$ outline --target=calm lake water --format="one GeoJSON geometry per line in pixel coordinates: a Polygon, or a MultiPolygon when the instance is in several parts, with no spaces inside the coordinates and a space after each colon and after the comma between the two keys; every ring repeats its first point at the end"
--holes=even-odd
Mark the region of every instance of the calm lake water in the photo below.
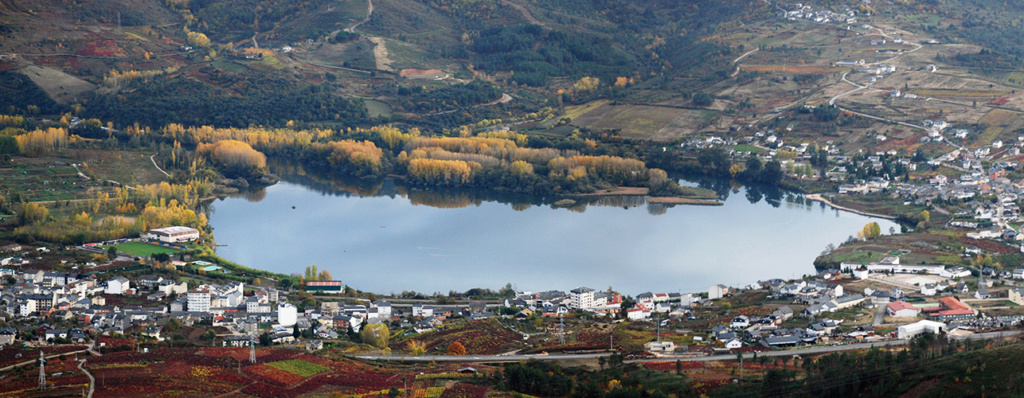
{"type": "Polygon", "coordinates": [[[283,273],[301,273],[306,265],[315,264],[355,289],[383,293],[411,290],[429,293],[483,287],[496,289],[510,282],[521,291],[568,290],[581,285],[601,290],[611,287],[626,294],[705,291],[709,285],[719,283],[736,286],[772,278],[792,278],[814,273],[813,260],[829,243],[838,245],[873,220],[879,223],[886,234],[896,223],[838,211],[788,194],[711,184],[720,194],[727,195],[723,206],[662,206],[645,204],[643,198],[592,199],[593,204],[569,209],[552,207],[549,200],[535,198],[485,197],[478,193],[410,192],[389,182],[374,187],[355,187],[336,182],[319,182],[307,177],[284,177],[281,182],[255,194],[212,202],[210,221],[219,245],[218,253],[226,258],[251,267],[283,273]]]}

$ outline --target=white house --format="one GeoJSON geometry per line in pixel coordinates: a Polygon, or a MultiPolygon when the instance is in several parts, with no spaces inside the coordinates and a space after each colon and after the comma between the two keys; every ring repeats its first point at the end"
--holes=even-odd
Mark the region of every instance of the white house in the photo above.
{"type": "Polygon", "coordinates": [[[739,339],[732,339],[725,343],[725,348],[732,350],[734,349],[738,349],[742,348],[743,344],[739,339]]]}
{"type": "Polygon", "coordinates": [[[731,320],[730,327],[734,329],[738,329],[745,328],[750,326],[750,321],[748,317],[744,315],[740,315],[731,320]]]}
{"type": "Polygon", "coordinates": [[[965,268],[961,266],[958,266],[949,268],[940,271],[939,276],[947,278],[958,278],[967,277],[971,275],[970,271],[965,268]]]}
{"type": "Polygon", "coordinates": [[[1024,289],[1020,288],[1013,288],[1008,291],[1008,299],[1016,304],[1020,305],[1024,305],[1024,289]]]}
{"type": "Polygon", "coordinates": [[[922,320],[914,323],[897,327],[897,338],[902,339],[906,339],[914,337],[921,334],[928,333],[938,334],[946,328],[946,323],[927,320],[922,320]]]}
{"type": "Polygon", "coordinates": [[[278,324],[284,327],[289,327],[295,325],[297,322],[297,308],[293,305],[289,303],[280,303],[278,306],[278,324]]]}
{"type": "Polygon", "coordinates": [[[720,284],[716,284],[709,287],[708,292],[708,299],[719,299],[723,297],[728,294],[729,290],[726,286],[720,284]]]}
{"type": "Polygon", "coordinates": [[[634,308],[627,310],[627,318],[630,320],[645,320],[650,318],[652,313],[650,309],[642,303],[636,303],[634,308]]]}
{"type": "Polygon", "coordinates": [[[645,343],[645,351],[653,353],[670,353],[675,350],[675,346],[674,342],[670,341],[656,341],[652,342],[645,343]]]}
{"type": "Polygon", "coordinates": [[[123,294],[126,290],[130,289],[130,281],[123,277],[118,277],[107,281],[106,287],[104,291],[105,294],[110,294],[119,295],[123,294]]]}
{"type": "Polygon", "coordinates": [[[173,226],[164,228],[152,229],[145,234],[146,238],[158,241],[172,243],[176,243],[193,241],[199,239],[199,231],[193,228],[181,226],[173,226]]]}
{"type": "Polygon", "coordinates": [[[432,317],[434,312],[433,306],[419,305],[414,305],[412,308],[412,315],[415,317],[432,317]]]}

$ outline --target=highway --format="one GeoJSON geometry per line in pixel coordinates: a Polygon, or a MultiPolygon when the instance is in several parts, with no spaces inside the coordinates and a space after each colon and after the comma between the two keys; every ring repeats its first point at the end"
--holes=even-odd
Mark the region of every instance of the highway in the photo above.
{"type": "MultiPolygon", "coordinates": [[[[352,358],[364,360],[419,362],[452,362],[469,363],[514,362],[532,360],[550,361],[588,359],[611,356],[613,353],[568,354],[526,355],[469,355],[463,356],[429,355],[418,356],[402,355],[353,355],[352,358]]],[[[812,355],[855,350],[865,350],[877,347],[904,346],[910,341],[906,339],[891,339],[872,342],[819,346],[781,350],[756,352],[757,357],[785,357],[797,355],[812,355]]],[[[737,359],[737,354],[730,354],[703,356],[666,356],[662,357],[626,360],[626,363],[692,361],[727,361],[737,359]]],[[[1021,329],[1007,331],[979,333],[966,336],[958,339],[980,340],[1016,336],[1024,333],[1021,329]]],[[[748,352],[743,354],[744,359],[751,359],[755,357],[755,352],[748,352]]]]}
{"type": "Polygon", "coordinates": [[[412,356],[408,355],[353,355],[352,358],[367,360],[398,361],[417,362],[514,362],[530,360],[543,360],[545,361],[560,360],[588,359],[611,356],[614,353],[589,353],[587,354],[558,354],[536,355],[467,355],[463,356],[433,355],[412,356]]]}

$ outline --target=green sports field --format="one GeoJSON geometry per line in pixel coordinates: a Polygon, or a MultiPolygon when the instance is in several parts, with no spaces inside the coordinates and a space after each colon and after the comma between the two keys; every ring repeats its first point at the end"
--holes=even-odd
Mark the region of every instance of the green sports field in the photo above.
{"type": "MultiPolygon", "coordinates": [[[[147,243],[139,242],[127,242],[119,244],[113,245],[120,252],[135,256],[146,257],[154,255],[152,254],[165,253],[172,254],[180,252],[178,250],[159,246],[147,243]]],[[[104,246],[105,249],[110,246],[104,246]]]]}

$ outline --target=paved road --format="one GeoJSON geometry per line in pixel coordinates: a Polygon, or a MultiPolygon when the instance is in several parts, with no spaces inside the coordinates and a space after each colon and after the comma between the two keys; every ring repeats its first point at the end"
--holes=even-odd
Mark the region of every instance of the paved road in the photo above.
{"type": "MultiPolygon", "coordinates": [[[[886,346],[897,346],[907,344],[908,340],[896,339],[866,343],[862,343],[828,346],[822,346],[784,350],[756,352],[757,357],[769,357],[803,355],[817,354],[853,350],[860,350],[886,346]]],[[[726,354],[698,357],[667,357],[651,359],[631,360],[625,362],[673,362],[677,360],[684,361],[715,361],[736,360],[737,354],[726,354]]],[[[745,359],[750,359],[754,358],[754,353],[750,352],[742,354],[745,359]]]]}
{"type": "Polygon", "coordinates": [[[368,360],[401,361],[414,362],[515,362],[529,360],[545,360],[543,361],[558,360],[587,359],[611,356],[613,353],[591,353],[589,354],[560,354],[538,355],[473,355],[459,356],[437,355],[410,356],[404,355],[354,355],[353,358],[368,360]]]}
{"type": "Polygon", "coordinates": [[[873,322],[872,326],[877,327],[881,325],[884,319],[887,310],[887,306],[883,305],[878,305],[876,311],[873,322]]]}
{"type": "Polygon", "coordinates": [[[162,173],[166,176],[170,176],[170,174],[165,171],[155,162],[155,158],[156,154],[155,154],[150,157],[150,159],[152,163],[156,168],[156,169],[162,173]]]}
{"type": "Polygon", "coordinates": [[[367,14],[366,18],[350,27],[344,30],[350,33],[354,33],[356,28],[361,25],[369,21],[372,16],[374,9],[373,5],[372,0],[367,0],[368,6],[367,14]]]}
{"type": "MultiPolygon", "coordinates": [[[[38,357],[33,357],[35,358],[29,360],[17,363],[1,368],[0,367],[0,372],[5,372],[14,368],[15,367],[23,366],[35,363],[38,361],[38,357]]],[[[63,355],[72,355],[80,353],[84,353],[88,350],[78,350],[80,351],[65,352],[67,353],[52,354],[45,357],[48,359],[50,359],[62,356],[63,355]]],[[[26,351],[26,353],[38,353],[35,351],[26,351]]]]}
{"type": "Polygon", "coordinates": [[[88,394],[86,398],[92,398],[95,390],[95,379],[93,375],[86,369],[83,366],[86,360],[87,359],[83,359],[78,363],[78,368],[84,372],[88,376],[90,380],[89,386],[89,390],[88,394]]]}
{"type": "MultiPolygon", "coordinates": [[[[438,355],[422,356],[382,355],[354,355],[354,359],[373,360],[425,362],[515,362],[527,360],[542,360],[546,361],[596,358],[609,356],[613,353],[593,353],[587,354],[516,355],[436,356],[438,355]]],[[[905,345],[910,341],[906,339],[892,339],[872,342],[812,347],[783,350],[756,352],[757,357],[771,357],[820,354],[853,350],[864,350],[876,347],[899,346],[905,345]]],[[[737,358],[736,354],[693,357],[665,357],[646,359],[627,360],[626,362],[673,362],[677,360],[684,361],[720,361],[733,360],[737,358]]],[[[1016,336],[1023,334],[1024,330],[1011,330],[1007,331],[979,333],[965,336],[958,339],[981,340],[1016,336]]],[[[753,352],[743,354],[745,359],[755,358],[753,352]]]]}

